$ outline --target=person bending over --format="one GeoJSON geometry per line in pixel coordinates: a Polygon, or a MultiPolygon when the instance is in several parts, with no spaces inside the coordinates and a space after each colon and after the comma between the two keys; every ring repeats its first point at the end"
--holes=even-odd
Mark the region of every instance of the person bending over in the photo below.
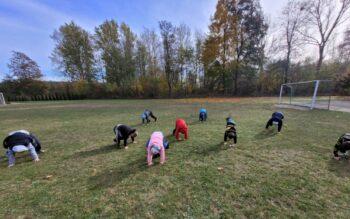
{"type": "Polygon", "coordinates": [[[227,117],[229,118],[226,118],[226,128],[224,137],[224,141],[225,143],[229,140],[233,140],[233,145],[230,145],[230,147],[232,146],[233,148],[237,142],[237,137],[236,124],[232,118],[231,117],[227,117]]]}
{"type": "Polygon", "coordinates": [[[281,112],[274,112],[272,115],[272,116],[268,121],[265,128],[267,129],[270,127],[268,126],[273,126],[273,124],[278,124],[278,133],[280,133],[282,128],[283,123],[282,121],[284,118],[284,114],[281,112]]]}
{"type": "Polygon", "coordinates": [[[134,140],[138,135],[136,129],[134,129],[126,125],[121,124],[117,124],[119,125],[115,126],[113,130],[115,135],[114,141],[116,142],[119,147],[120,145],[120,141],[123,140],[124,142],[124,146],[126,150],[127,148],[127,142],[128,138],[132,138],[131,139],[134,144],[134,140]]]}
{"type": "Polygon", "coordinates": [[[147,109],[146,109],[141,116],[142,120],[142,122],[143,124],[147,122],[148,124],[150,121],[150,117],[154,119],[155,123],[157,120],[157,118],[158,117],[154,116],[153,112],[147,109]]]}
{"type": "Polygon", "coordinates": [[[175,129],[173,131],[173,136],[174,134],[177,140],[180,140],[179,135],[181,132],[184,136],[184,139],[188,140],[188,127],[186,123],[183,119],[178,119],[176,120],[175,129]]]}
{"type": "Polygon", "coordinates": [[[38,154],[41,150],[41,146],[40,141],[36,138],[37,137],[26,130],[17,130],[19,131],[14,131],[8,134],[8,136],[4,139],[3,144],[4,148],[7,149],[6,154],[8,158],[8,167],[11,167],[15,165],[15,153],[18,153],[28,151],[34,162],[38,162],[39,158],[38,154]]]}
{"type": "MultiPolygon", "coordinates": [[[[170,144],[168,140],[164,137],[163,138],[163,145],[165,149],[165,150],[169,149],[170,144]]],[[[151,139],[149,138],[145,146],[147,150],[147,148],[151,139]]],[[[153,159],[159,157],[160,155],[161,154],[157,154],[153,156],[153,159]]]]}
{"type": "MultiPolygon", "coordinates": [[[[341,157],[339,156],[338,152],[341,152],[343,154],[347,154],[345,153],[350,150],[350,133],[346,133],[341,136],[340,137],[337,142],[335,146],[334,147],[333,155],[336,160],[340,160],[341,157]]],[[[346,155],[344,156],[347,157],[346,155]]]]}
{"type": "Polygon", "coordinates": [[[204,122],[202,121],[206,121],[207,117],[207,110],[203,108],[201,110],[200,108],[199,115],[199,121],[204,122]]]}
{"type": "Polygon", "coordinates": [[[164,136],[162,132],[158,131],[154,132],[153,132],[148,142],[147,147],[147,162],[148,166],[154,165],[153,164],[153,156],[160,156],[160,164],[164,164],[166,159],[165,155],[164,136]]]}

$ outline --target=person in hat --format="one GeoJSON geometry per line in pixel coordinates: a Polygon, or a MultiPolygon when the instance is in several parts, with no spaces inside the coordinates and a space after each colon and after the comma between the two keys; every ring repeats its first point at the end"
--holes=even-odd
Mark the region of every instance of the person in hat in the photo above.
{"type": "Polygon", "coordinates": [[[226,144],[228,140],[233,140],[233,144],[229,146],[232,147],[230,146],[234,147],[237,142],[237,135],[236,124],[234,120],[230,117],[226,118],[226,128],[224,138],[225,145],[226,144]]]}
{"type": "Polygon", "coordinates": [[[200,108],[199,115],[199,121],[204,122],[202,121],[206,121],[207,117],[207,110],[203,108],[201,110],[200,108]]]}
{"type": "Polygon", "coordinates": [[[146,147],[147,153],[147,162],[148,166],[152,166],[153,165],[153,161],[152,161],[154,156],[160,156],[160,164],[164,164],[166,159],[165,154],[164,136],[162,132],[158,131],[152,133],[150,138],[148,142],[147,149],[146,147]]]}
{"type": "Polygon", "coordinates": [[[4,139],[3,144],[4,148],[7,149],[6,154],[8,158],[8,167],[11,167],[15,165],[15,154],[18,153],[28,151],[34,162],[38,162],[39,158],[38,154],[41,150],[41,146],[40,141],[36,138],[37,137],[26,130],[17,130],[19,131],[14,131],[9,133],[7,137],[4,139]]]}

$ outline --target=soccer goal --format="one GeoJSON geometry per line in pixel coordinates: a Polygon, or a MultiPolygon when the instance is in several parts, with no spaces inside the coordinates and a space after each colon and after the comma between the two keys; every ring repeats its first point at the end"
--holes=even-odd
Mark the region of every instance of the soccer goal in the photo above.
{"type": "Polygon", "coordinates": [[[305,107],[312,109],[316,108],[321,109],[330,109],[331,104],[331,100],[334,86],[332,80],[316,80],[312,81],[307,81],[291,83],[282,84],[280,90],[279,100],[279,104],[286,104],[298,106],[305,107]]]}
{"type": "Polygon", "coordinates": [[[0,92],[0,105],[6,105],[6,103],[3,93],[0,92]]]}

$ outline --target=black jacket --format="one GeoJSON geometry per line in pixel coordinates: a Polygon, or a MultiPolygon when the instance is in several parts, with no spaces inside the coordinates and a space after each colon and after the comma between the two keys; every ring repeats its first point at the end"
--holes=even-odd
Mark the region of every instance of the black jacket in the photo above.
{"type": "Polygon", "coordinates": [[[334,148],[334,149],[333,153],[335,157],[339,157],[338,152],[339,150],[342,153],[346,153],[346,151],[350,150],[350,138],[349,140],[350,135],[348,132],[347,134],[343,134],[338,140],[334,148]]]}
{"type": "MultiPolygon", "coordinates": [[[[136,131],[136,129],[134,129],[126,125],[118,124],[120,125],[115,126],[114,129],[113,129],[116,136],[116,140],[119,146],[120,141],[123,140],[124,140],[124,146],[126,146],[127,142],[127,140],[131,134],[135,133],[136,131]]],[[[132,140],[134,140],[133,138],[132,140]]]]}
{"type": "Polygon", "coordinates": [[[32,134],[28,134],[30,135],[20,132],[16,132],[13,134],[8,136],[4,139],[3,144],[4,148],[13,150],[12,149],[13,147],[18,145],[22,145],[27,146],[30,144],[32,144],[35,148],[37,152],[39,152],[41,148],[41,144],[39,140],[32,134]]]}

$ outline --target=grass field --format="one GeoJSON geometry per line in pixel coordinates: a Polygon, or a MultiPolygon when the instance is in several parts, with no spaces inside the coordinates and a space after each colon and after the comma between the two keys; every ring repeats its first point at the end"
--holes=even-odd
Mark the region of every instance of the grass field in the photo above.
{"type": "Polygon", "coordinates": [[[350,218],[350,165],[347,160],[338,162],[330,158],[333,146],[340,135],[345,132],[350,132],[350,114],[346,113],[317,110],[311,111],[301,111],[290,109],[283,109],[285,116],[285,125],[282,134],[277,135],[276,130],[264,131],[264,124],[275,109],[273,103],[276,99],[261,98],[249,99],[197,99],[175,100],[121,100],[52,102],[13,104],[0,108],[0,136],[2,140],[10,130],[29,129],[41,139],[45,150],[39,163],[33,163],[28,156],[20,156],[14,168],[7,168],[7,158],[0,159],[0,218],[9,217],[53,217],[57,218],[74,217],[119,217],[154,218],[193,217],[197,218],[210,217],[246,217],[251,218],[282,217],[333,217],[350,218]],[[167,163],[161,167],[156,159],[154,167],[147,168],[144,144],[153,131],[160,130],[169,134],[173,128],[176,117],[183,117],[190,125],[190,137],[189,141],[176,142],[170,137],[171,145],[167,153],[167,163]],[[123,123],[136,127],[140,134],[135,143],[129,146],[128,150],[119,149],[114,145],[112,127],[118,123],[123,123]],[[222,144],[225,127],[225,117],[231,114],[238,123],[238,145],[233,150],[222,144]],[[150,108],[159,118],[158,122],[142,126],[140,122],[140,115],[145,108],[150,108]],[[197,113],[200,107],[207,107],[210,117],[206,123],[197,123],[197,113]]]}

